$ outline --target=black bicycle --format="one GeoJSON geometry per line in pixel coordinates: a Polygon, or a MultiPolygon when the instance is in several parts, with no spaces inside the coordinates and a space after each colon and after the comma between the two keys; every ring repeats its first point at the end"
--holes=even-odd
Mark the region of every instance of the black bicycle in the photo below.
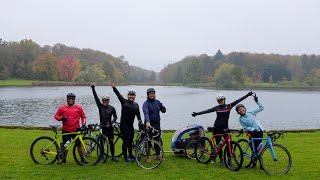
{"type": "Polygon", "coordinates": [[[88,134],[91,138],[95,139],[99,143],[102,148],[102,154],[100,159],[100,163],[101,162],[105,163],[106,162],[108,157],[109,157],[109,144],[108,137],[103,134],[102,131],[101,127],[105,127],[104,125],[92,124],[88,124],[88,134]],[[98,132],[95,136],[94,133],[98,126],[99,128],[99,134],[98,132]]]}
{"type": "Polygon", "coordinates": [[[160,136],[161,132],[153,128],[141,128],[137,135],[137,139],[136,139],[134,144],[135,156],[137,164],[142,168],[147,169],[153,169],[159,166],[163,160],[164,150],[163,152],[162,144],[158,141],[157,141],[153,139],[159,136],[160,136]]]}

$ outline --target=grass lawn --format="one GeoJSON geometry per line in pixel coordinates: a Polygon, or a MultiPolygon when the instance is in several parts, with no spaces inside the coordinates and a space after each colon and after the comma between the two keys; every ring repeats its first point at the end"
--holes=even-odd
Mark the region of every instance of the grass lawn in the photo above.
{"type": "Polygon", "coordinates": [[[31,86],[33,81],[34,80],[30,80],[16,79],[8,79],[4,80],[0,80],[0,86],[31,86]]]}
{"type": "MultiPolygon", "coordinates": [[[[172,153],[165,153],[165,159],[158,168],[151,170],[146,170],[142,169],[135,163],[128,163],[124,161],[123,157],[119,158],[120,162],[112,162],[109,160],[104,164],[100,163],[95,166],[79,166],[73,159],[70,152],[68,156],[67,163],[62,165],[52,164],[54,165],[37,165],[31,159],[29,153],[30,146],[34,139],[40,136],[47,135],[52,137],[54,133],[50,130],[34,130],[12,129],[0,128],[0,140],[1,144],[0,157],[0,179],[271,179],[319,179],[320,175],[320,165],[319,161],[320,153],[320,146],[318,142],[320,135],[320,131],[314,132],[286,133],[283,139],[280,139],[276,142],[283,145],[290,151],[293,161],[292,167],[288,174],[279,177],[266,175],[260,168],[248,169],[243,168],[237,172],[233,172],[227,169],[224,165],[214,164],[210,164],[204,165],[180,155],[176,155],[172,153]]],[[[172,133],[165,133],[163,136],[164,150],[171,150],[170,144],[172,133]]]]}

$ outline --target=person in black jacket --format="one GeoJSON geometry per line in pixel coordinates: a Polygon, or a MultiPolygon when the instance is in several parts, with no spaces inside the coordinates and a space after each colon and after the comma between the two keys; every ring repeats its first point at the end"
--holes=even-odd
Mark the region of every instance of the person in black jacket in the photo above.
{"type": "Polygon", "coordinates": [[[117,96],[122,106],[121,111],[120,130],[122,135],[123,141],[122,148],[124,155],[125,161],[128,162],[133,162],[134,160],[132,153],[132,146],[134,135],[134,129],[133,124],[136,116],[139,122],[139,127],[142,123],[141,117],[140,113],[139,106],[135,101],[136,93],[134,90],[129,90],[127,94],[127,99],[124,98],[117,89],[114,84],[115,83],[110,83],[111,88],[112,87],[114,92],[117,96]],[[127,153],[127,151],[129,153],[129,157],[127,153]]]}
{"type": "MultiPolygon", "coordinates": [[[[254,93],[250,92],[248,94],[233,102],[229,104],[225,104],[225,100],[226,100],[225,96],[222,94],[218,94],[216,98],[217,101],[219,105],[204,111],[198,112],[193,112],[192,115],[194,117],[198,115],[206,114],[207,113],[216,112],[217,115],[216,118],[214,125],[213,132],[214,136],[216,134],[224,134],[224,129],[226,129],[228,128],[228,124],[230,112],[232,108],[240,102],[253,94],[254,93]]],[[[218,144],[221,140],[221,136],[215,136],[216,143],[218,144]]],[[[219,154],[220,162],[221,164],[225,164],[224,163],[222,159],[222,150],[219,154]]]]}
{"type": "Polygon", "coordinates": [[[112,161],[118,162],[116,161],[118,161],[116,157],[114,156],[115,150],[114,144],[113,141],[114,137],[113,128],[112,124],[116,122],[117,118],[117,114],[115,109],[113,106],[109,105],[110,98],[107,96],[106,95],[102,96],[102,104],[100,101],[95,90],[95,86],[93,83],[91,86],[95,101],[99,110],[100,121],[100,125],[102,129],[102,133],[107,136],[109,141],[111,154],[112,156],[112,161]],[[111,117],[113,116],[113,118],[111,121],[111,117]]]}

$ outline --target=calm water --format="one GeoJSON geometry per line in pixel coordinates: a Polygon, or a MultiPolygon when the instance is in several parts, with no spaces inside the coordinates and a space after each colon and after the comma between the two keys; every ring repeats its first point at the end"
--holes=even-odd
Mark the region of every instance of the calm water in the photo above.
{"type": "MultiPolygon", "coordinates": [[[[66,102],[66,94],[73,91],[77,96],[76,102],[83,106],[85,112],[87,117],[87,123],[99,123],[98,111],[90,87],[2,87],[0,90],[0,125],[29,126],[37,126],[60,125],[60,123],[54,119],[54,115],[58,107],[66,102]]],[[[265,107],[264,111],[258,114],[258,118],[263,126],[267,130],[272,130],[307,129],[320,129],[320,112],[318,103],[320,102],[320,92],[316,91],[256,91],[260,101],[265,107]]],[[[166,87],[158,86],[154,87],[157,92],[157,97],[167,108],[167,113],[161,114],[162,120],[162,129],[178,129],[188,125],[196,123],[205,126],[212,126],[216,117],[215,113],[207,114],[195,117],[190,116],[192,112],[205,110],[217,105],[215,98],[216,94],[220,93],[224,93],[227,98],[227,104],[245,94],[249,91],[232,91],[226,90],[220,91],[209,89],[178,87],[166,87]]],[[[145,91],[150,86],[119,86],[118,89],[125,96],[128,89],[135,89],[137,93],[136,101],[139,103],[142,114],[142,105],[146,98],[145,91]]],[[[100,97],[105,94],[111,97],[111,103],[116,109],[119,117],[121,105],[110,87],[103,86],[96,87],[97,92],[100,97]]],[[[238,116],[234,110],[231,111],[229,122],[229,128],[239,128],[241,127],[238,121],[238,116]]],[[[250,109],[256,107],[256,105],[251,96],[242,102],[250,109]]]]}

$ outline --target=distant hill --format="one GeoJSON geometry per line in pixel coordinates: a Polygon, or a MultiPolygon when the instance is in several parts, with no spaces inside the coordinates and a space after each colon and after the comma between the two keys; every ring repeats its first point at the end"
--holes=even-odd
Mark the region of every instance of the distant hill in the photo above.
{"type": "Polygon", "coordinates": [[[223,54],[219,49],[214,56],[203,54],[199,56],[188,56],[178,62],[172,64],[168,64],[160,73],[161,80],[167,83],[182,83],[186,84],[195,83],[211,83],[217,87],[226,88],[243,87],[247,84],[252,83],[287,83],[304,84],[308,86],[320,86],[320,55],[290,55],[268,54],[245,53],[241,52],[234,52],[227,54],[223,54]]]}
{"type": "Polygon", "coordinates": [[[107,81],[124,82],[147,82],[155,80],[153,71],[148,70],[130,65],[124,56],[119,57],[115,57],[107,53],[91,49],[80,49],[75,47],[71,47],[58,43],[51,47],[51,46],[46,45],[42,47],[36,43],[29,39],[25,39],[18,42],[11,42],[0,40],[0,79],[12,78],[31,79],[38,80],[57,81],[84,82],[103,82],[107,81]]]}

